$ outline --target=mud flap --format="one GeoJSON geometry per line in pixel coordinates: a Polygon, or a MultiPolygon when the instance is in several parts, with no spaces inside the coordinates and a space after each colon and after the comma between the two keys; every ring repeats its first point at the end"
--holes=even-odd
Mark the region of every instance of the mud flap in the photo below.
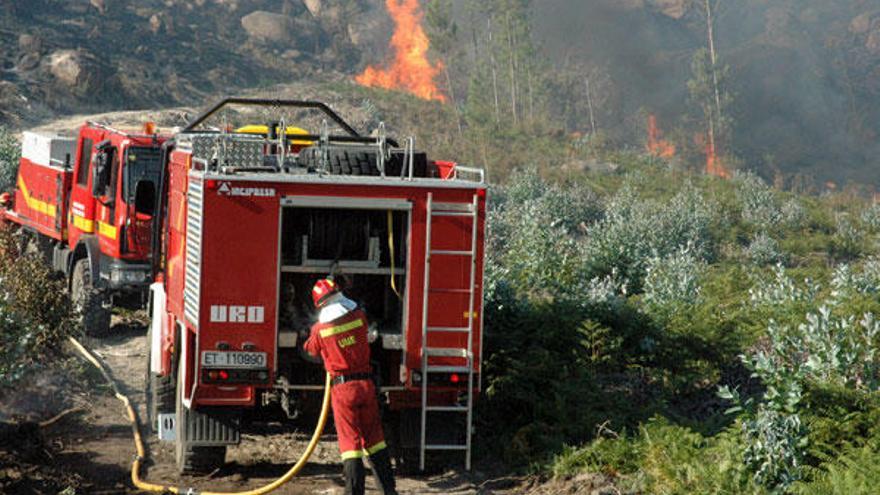
{"type": "Polygon", "coordinates": [[[173,425],[176,435],[181,435],[186,444],[192,447],[203,447],[237,445],[240,441],[240,415],[236,412],[211,410],[209,407],[204,410],[196,411],[184,407],[183,424],[173,425]]]}

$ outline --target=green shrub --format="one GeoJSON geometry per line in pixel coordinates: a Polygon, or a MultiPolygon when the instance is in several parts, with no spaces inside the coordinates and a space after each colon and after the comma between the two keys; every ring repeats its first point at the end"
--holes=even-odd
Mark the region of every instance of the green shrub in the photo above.
{"type": "Polygon", "coordinates": [[[6,127],[0,126],[0,192],[10,191],[14,188],[16,179],[20,156],[20,145],[18,141],[15,137],[6,127]]]}
{"type": "Polygon", "coordinates": [[[641,291],[649,260],[656,257],[663,258],[688,247],[695,257],[705,260],[711,259],[715,246],[711,228],[716,219],[713,206],[694,187],[686,187],[667,202],[648,201],[640,197],[632,187],[626,186],[609,201],[604,218],[589,228],[585,255],[589,273],[593,276],[603,276],[618,272],[634,294],[641,291]]]}
{"type": "Polygon", "coordinates": [[[783,264],[787,261],[787,257],[780,247],[778,241],[763,232],[755,237],[745,249],[745,258],[757,266],[762,266],[779,264],[783,264]]]}
{"type": "Polygon", "coordinates": [[[735,426],[712,437],[706,437],[687,428],[674,425],[661,418],[654,418],[638,428],[636,435],[605,435],[579,448],[567,448],[553,459],[549,469],[556,477],[570,477],[583,472],[598,472],[618,479],[617,486],[620,492],[630,493],[673,494],[757,494],[766,492],[753,482],[740,456],[742,446],[735,426]]]}
{"type": "Polygon", "coordinates": [[[0,388],[11,386],[29,371],[59,352],[63,341],[73,330],[73,317],[64,282],[52,273],[36,255],[21,256],[18,251],[18,240],[15,234],[9,230],[0,229],[0,388]]]}
{"type": "Polygon", "coordinates": [[[845,215],[838,215],[837,220],[836,231],[832,239],[828,249],[831,257],[838,260],[847,261],[857,258],[866,250],[865,243],[865,233],[853,222],[845,215]]]}
{"type": "Polygon", "coordinates": [[[674,313],[699,305],[701,294],[700,277],[705,268],[704,264],[692,254],[690,244],[677,251],[664,257],[654,256],[647,261],[643,299],[649,314],[665,321],[674,313]]]}
{"type": "Polygon", "coordinates": [[[872,445],[868,445],[858,448],[850,448],[839,453],[833,458],[822,464],[820,469],[809,470],[813,473],[812,481],[798,483],[792,487],[791,492],[800,495],[853,495],[862,494],[866,495],[876,493],[880,484],[880,446],[876,442],[872,445]]]}

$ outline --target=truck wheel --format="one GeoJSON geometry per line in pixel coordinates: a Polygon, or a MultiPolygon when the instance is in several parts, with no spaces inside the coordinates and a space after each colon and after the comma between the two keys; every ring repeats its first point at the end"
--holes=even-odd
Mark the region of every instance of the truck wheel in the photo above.
{"type": "Polygon", "coordinates": [[[178,369],[178,381],[176,393],[176,432],[175,449],[178,471],[182,474],[200,474],[209,473],[225,464],[226,446],[192,446],[188,440],[184,438],[189,411],[182,403],[183,375],[182,370],[178,369]]]}
{"type": "MultiPolygon", "coordinates": [[[[151,356],[152,348],[148,347],[146,364],[145,379],[145,395],[146,415],[147,421],[150,425],[150,430],[154,433],[158,433],[158,419],[160,414],[175,413],[175,397],[174,399],[175,388],[172,375],[162,376],[154,374],[150,369],[151,356]]],[[[147,334],[147,338],[148,346],[151,341],[151,329],[147,334]]]]}
{"type": "Polygon", "coordinates": [[[84,258],[77,261],[73,269],[71,285],[71,297],[78,315],[80,326],[86,335],[97,337],[103,337],[109,335],[110,329],[111,312],[107,304],[107,294],[96,287],[92,279],[88,259],[84,258]]]}

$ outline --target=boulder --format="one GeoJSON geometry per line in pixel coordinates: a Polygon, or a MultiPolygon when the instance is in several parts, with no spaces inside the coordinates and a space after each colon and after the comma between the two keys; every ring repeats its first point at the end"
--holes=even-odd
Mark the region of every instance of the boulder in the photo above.
{"type": "Polygon", "coordinates": [[[688,0],[649,0],[656,10],[664,15],[677,20],[682,18],[687,13],[688,7],[688,0]]]}
{"type": "Polygon", "coordinates": [[[322,0],[303,0],[304,3],[309,12],[315,17],[317,17],[320,15],[322,7],[322,0]]]}
{"type": "Polygon", "coordinates": [[[25,53],[38,53],[42,48],[42,39],[37,36],[25,33],[20,35],[18,41],[20,49],[25,53]]]}
{"type": "Polygon", "coordinates": [[[871,28],[875,12],[866,12],[856,17],[851,21],[849,29],[851,33],[856,34],[864,34],[868,32],[871,28]]]}
{"type": "Polygon", "coordinates": [[[871,31],[868,35],[865,43],[865,47],[874,55],[880,55],[880,28],[871,31]]]}
{"type": "Polygon", "coordinates": [[[86,69],[81,54],[75,50],[59,50],[52,53],[49,57],[49,69],[52,75],[65,85],[72,87],[76,86],[86,78],[86,69]]]}
{"type": "Polygon", "coordinates": [[[106,0],[90,0],[90,4],[99,11],[100,14],[105,14],[107,10],[106,0]]]}
{"type": "Polygon", "coordinates": [[[40,65],[41,59],[39,53],[35,52],[28,52],[19,60],[16,66],[18,70],[25,71],[31,70],[36,68],[40,65]]]}
{"type": "Polygon", "coordinates": [[[158,14],[154,14],[149,18],[150,31],[154,34],[158,33],[162,26],[162,22],[158,14]]]}
{"type": "Polygon", "coordinates": [[[291,19],[283,15],[264,11],[256,11],[241,18],[241,25],[247,33],[252,39],[264,41],[278,42],[289,41],[291,37],[291,19]]]}
{"type": "Polygon", "coordinates": [[[383,33],[382,29],[382,22],[378,18],[363,16],[348,24],[347,29],[349,39],[353,45],[360,47],[363,45],[371,43],[382,36],[377,36],[377,33],[383,33]]]}

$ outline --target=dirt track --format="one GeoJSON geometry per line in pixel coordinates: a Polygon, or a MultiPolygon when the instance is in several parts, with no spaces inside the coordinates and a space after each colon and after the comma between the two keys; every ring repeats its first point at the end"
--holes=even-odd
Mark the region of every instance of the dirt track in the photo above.
{"type": "MultiPolygon", "coordinates": [[[[45,436],[55,451],[50,462],[67,473],[74,473],[80,477],[85,490],[77,493],[130,493],[129,469],[134,453],[131,433],[119,401],[106,392],[98,390],[77,395],[71,402],[85,409],[74,418],[64,419],[46,431],[45,436]]],[[[151,462],[144,476],[149,480],[167,482],[180,486],[206,489],[236,491],[261,485],[281,475],[298,459],[311,434],[311,424],[296,426],[270,424],[253,433],[244,433],[241,445],[229,449],[226,466],[211,475],[199,478],[178,476],[175,469],[173,444],[162,443],[150,436],[148,447],[151,462]]],[[[115,378],[143,417],[143,381],[146,356],[145,329],[143,325],[116,322],[114,337],[90,343],[96,353],[106,362],[115,378]]],[[[330,425],[310,462],[298,478],[277,492],[283,494],[341,494],[341,472],[333,429],[330,425]]],[[[471,493],[511,493],[510,481],[491,481],[477,468],[471,474],[459,469],[451,469],[442,474],[423,477],[408,478],[398,477],[398,488],[401,493],[417,494],[426,493],[462,494],[471,493]]],[[[368,478],[368,492],[375,493],[372,480],[368,478]]],[[[96,377],[92,382],[96,384],[101,380],[96,377]]]]}

